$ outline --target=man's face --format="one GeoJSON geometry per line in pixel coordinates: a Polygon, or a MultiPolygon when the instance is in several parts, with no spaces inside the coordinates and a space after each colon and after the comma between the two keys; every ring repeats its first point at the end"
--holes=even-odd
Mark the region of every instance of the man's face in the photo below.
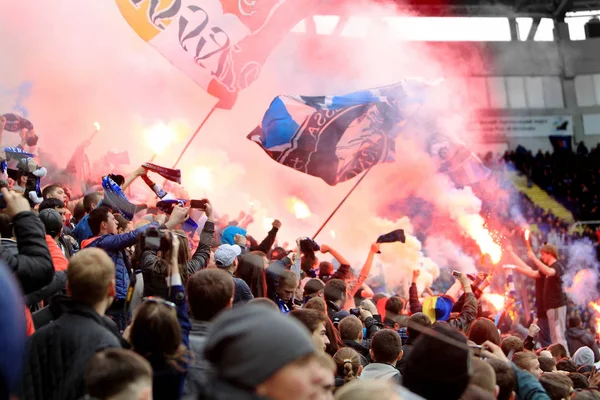
{"type": "Polygon", "coordinates": [[[112,234],[117,234],[117,224],[113,214],[111,213],[108,214],[107,227],[107,233],[112,234]]]}
{"type": "Polygon", "coordinates": [[[322,368],[313,355],[307,357],[287,365],[278,371],[266,381],[257,387],[257,393],[272,400],[318,400],[323,390],[321,386],[322,376],[322,368]]]}
{"type": "Polygon", "coordinates": [[[326,329],[323,322],[320,322],[317,327],[317,329],[313,332],[312,337],[317,349],[321,349],[325,352],[328,344],[329,346],[330,342],[330,341],[327,335],[326,329]]]}
{"type": "Polygon", "coordinates": [[[63,188],[58,187],[60,188],[57,188],[48,195],[48,198],[55,198],[60,200],[66,203],[68,198],[63,188]]]}
{"type": "Polygon", "coordinates": [[[63,207],[64,208],[58,208],[58,207],[54,209],[61,215],[63,221],[63,225],[65,224],[66,220],[66,216],[68,212],[68,210],[67,209],[63,207]]]}
{"type": "Polygon", "coordinates": [[[280,286],[278,289],[278,294],[281,299],[285,302],[287,302],[291,300],[294,294],[296,289],[295,286],[285,284],[280,286]]]}
{"type": "Polygon", "coordinates": [[[540,367],[540,364],[536,357],[536,359],[531,361],[530,360],[529,366],[530,364],[530,369],[529,367],[528,372],[532,373],[536,378],[537,379],[539,379],[543,373],[540,367]]]}

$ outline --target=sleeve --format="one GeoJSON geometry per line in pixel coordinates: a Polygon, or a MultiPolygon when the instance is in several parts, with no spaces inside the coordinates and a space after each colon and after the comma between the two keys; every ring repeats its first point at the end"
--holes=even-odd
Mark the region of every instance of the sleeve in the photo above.
{"type": "Polygon", "coordinates": [[[516,397],[521,400],[550,400],[550,397],[549,397],[539,381],[531,374],[519,368],[511,362],[511,366],[517,378],[516,397]]]}
{"type": "Polygon", "coordinates": [[[67,280],[66,275],[66,271],[60,271],[55,273],[54,277],[50,284],[35,292],[29,294],[25,296],[25,302],[27,306],[31,306],[39,302],[49,298],[65,289],[67,280]]]}
{"type": "Polygon", "coordinates": [[[254,297],[249,287],[245,281],[241,281],[238,286],[242,289],[241,292],[240,300],[246,302],[252,300],[254,297]]]}
{"type": "Polygon", "coordinates": [[[157,223],[151,223],[135,230],[130,232],[116,235],[107,235],[102,237],[100,247],[105,250],[109,251],[113,251],[120,250],[125,248],[130,247],[136,244],[139,234],[151,227],[159,228],[157,223]]]}
{"type": "Polygon", "coordinates": [[[188,274],[191,275],[203,268],[205,268],[210,257],[210,246],[212,242],[214,235],[215,230],[214,227],[214,222],[207,220],[205,223],[200,235],[200,240],[198,245],[193,255],[191,260],[189,260],[187,266],[188,274]]]}
{"type": "Polygon", "coordinates": [[[264,240],[256,247],[254,248],[250,248],[250,251],[261,251],[266,254],[268,254],[276,239],[276,235],[277,235],[279,229],[275,227],[273,227],[268,233],[264,240]]]}
{"type": "Polygon", "coordinates": [[[31,212],[23,212],[14,216],[13,221],[15,235],[17,240],[18,254],[10,259],[8,263],[15,273],[21,284],[25,294],[33,292],[51,283],[54,275],[54,269],[51,256],[45,238],[45,232],[43,224],[35,214],[31,212]]]}
{"type": "Polygon", "coordinates": [[[181,279],[178,274],[179,282],[172,282],[175,283],[171,287],[171,294],[170,301],[176,304],[177,311],[177,315],[178,321],[180,325],[182,336],[182,340],[184,345],[189,349],[189,335],[191,328],[191,323],[188,314],[185,290],[181,283],[181,279]]]}
{"type": "Polygon", "coordinates": [[[462,308],[460,315],[456,319],[452,320],[450,325],[459,330],[463,331],[469,324],[475,320],[477,316],[477,312],[478,302],[473,293],[468,293],[465,298],[465,301],[462,308]]]}
{"type": "Polygon", "coordinates": [[[552,267],[556,272],[556,276],[559,277],[561,277],[563,274],[563,268],[561,264],[557,262],[553,264],[552,267]]]}
{"type": "Polygon", "coordinates": [[[409,290],[409,303],[411,314],[413,314],[418,312],[422,312],[422,306],[420,302],[419,301],[418,292],[416,284],[413,282],[410,287],[409,290]]]}

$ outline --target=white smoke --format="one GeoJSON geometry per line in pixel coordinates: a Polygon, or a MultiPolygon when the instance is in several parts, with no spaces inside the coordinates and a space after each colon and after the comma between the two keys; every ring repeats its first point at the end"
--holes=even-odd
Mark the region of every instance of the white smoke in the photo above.
{"type": "Polygon", "coordinates": [[[460,247],[450,240],[444,237],[436,236],[429,236],[425,242],[425,253],[442,268],[454,269],[466,274],[469,273],[474,273],[477,271],[474,259],[473,258],[465,254],[460,247]]]}
{"type": "Polygon", "coordinates": [[[591,240],[585,238],[568,245],[567,250],[567,263],[566,270],[563,277],[563,287],[571,300],[580,306],[587,306],[590,301],[597,301],[600,296],[598,292],[597,285],[600,267],[597,257],[596,249],[591,240]]]}

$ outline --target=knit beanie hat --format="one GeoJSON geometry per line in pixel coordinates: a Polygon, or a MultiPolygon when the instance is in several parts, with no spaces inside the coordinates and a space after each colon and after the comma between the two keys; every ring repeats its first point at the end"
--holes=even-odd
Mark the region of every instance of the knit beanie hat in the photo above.
{"type": "Polygon", "coordinates": [[[242,236],[246,237],[247,233],[246,230],[236,226],[229,226],[223,230],[221,237],[221,244],[227,244],[232,245],[236,244],[235,241],[235,237],[238,233],[242,236]]]}
{"type": "Polygon", "coordinates": [[[415,393],[429,400],[458,400],[468,385],[472,368],[471,363],[471,354],[467,347],[467,340],[461,333],[445,324],[440,324],[432,329],[438,334],[422,333],[415,342],[414,346],[407,358],[405,371],[403,375],[403,386],[415,393]],[[440,336],[464,344],[464,347],[458,347],[440,339],[440,336]]]}
{"type": "Polygon", "coordinates": [[[215,320],[208,335],[204,355],[214,368],[217,378],[247,390],[252,390],[285,366],[315,352],[314,346],[309,333],[304,326],[293,318],[283,316],[280,312],[263,305],[258,304],[238,307],[223,313],[215,320]]]}
{"type": "Polygon", "coordinates": [[[59,234],[61,230],[63,225],[63,221],[62,217],[59,212],[53,209],[43,209],[39,214],[40,220],[44,223],[46,233],[52,237],[54,237],[59,234]]]}
{"type": "Polygon", "coordinates": [[[573,360],[578,367],[585,365],[594,365],[594,353],[589,347],[585,346],[580,348],[575,352],[573,356],[573,360]]]}

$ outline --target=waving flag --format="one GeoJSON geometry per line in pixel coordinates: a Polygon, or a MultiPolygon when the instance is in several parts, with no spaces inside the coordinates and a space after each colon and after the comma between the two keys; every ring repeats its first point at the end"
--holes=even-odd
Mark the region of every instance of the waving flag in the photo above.
{"type": "Polygon", "coordinates": [[[412,82],[408,81],[385,87],[357,92],[341,96],[321,96],[317,97],[295,96],[280,96],[274,99],[264,116],[261,124],[247,138],[257,143],[277,162],[304,173],[319,177],[331,186],[346,181],[377,164],[394,160],[395,138],[408,119],[419,109],[423,100],[422,94],[426,91],[427,85],[421,82],[412,82]]]}
{"type": "Polygon", "coordinates": [[[247,87],[256,80],[267,57],[283,36],[287,33],[317,5],[321,0],[119,0],[115,0],[123,16],[140,37],[150,44],[179,69],[212,95],[220,99],[217,107],[228,109],[232,107],[239,91],[247,87]]]}
{"type": "Polygon", "coordinates": [[[491,175],[491,171],[485,166],[478,156],[468,149],[465,145],[461,144],[456,140],[442,135],[433,135],[430,139],[429,150],[430,154],[440,163],[439,171],[447,173],[456,185],[461,186],[468,186],[473,185],[486,179],[491,175]]]}

